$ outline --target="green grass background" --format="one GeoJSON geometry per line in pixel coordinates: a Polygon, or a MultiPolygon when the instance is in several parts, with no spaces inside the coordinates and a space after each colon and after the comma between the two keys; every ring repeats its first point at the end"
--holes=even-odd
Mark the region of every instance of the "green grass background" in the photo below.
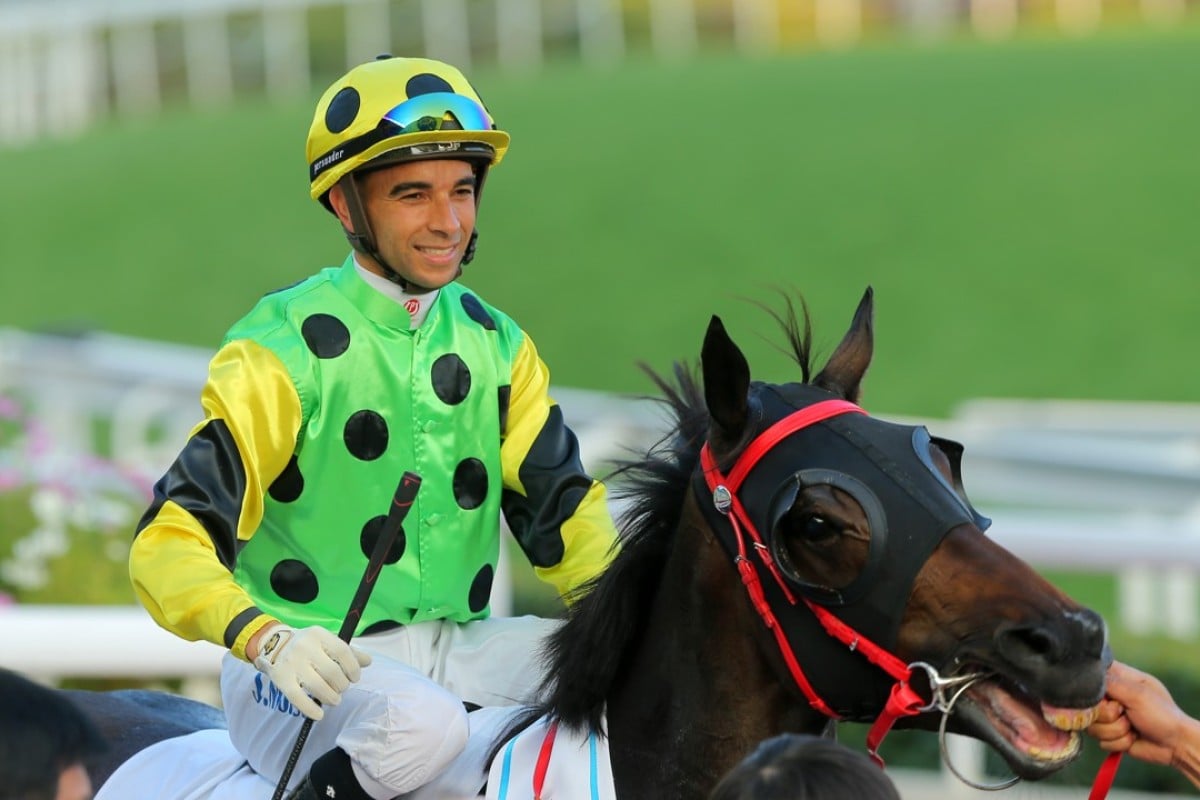
{"type": "MultiPolygon", "coordinates": [[[[1028,37],[1005,44],[877,45],[843,53],[805,52],[755,61],[716,54],[677,66],[637,61],[605,73],[565,64],[522,79],[478,70],[477,85],[514,141],[510,156],[491,174],[481,214],[482,248],[465,281],[526,325],[561,385],[640,392],[650,386],[634,365],[695,358],[709,314],[720,313],[762,377],[781,381],[791,375],[768,319],[748,301],[771,301],[775,286],[792,286],[809,298],[822,351],[831,352],[867,284],[877,293],[877,351],[866,400],[875,411],[939,415],[971,396],[1042,396],[1191,401],[1200,397],[1200,373],[1190,368],[1200,232],[1196,219],[1200,166],[1200,24],[1164,32],[1121,31],[1078,41],[1028,37]]],[[[228,112],[167,114],[164,118],[109,126],[80,139],[0,153],[6,190],[0,197],[0,323],[28,328],[88,327],[209,346],[260,294],[342,259],[347,249],[333,219],[308,199],[303,144],[313,104],[307,99],[285,107],[246,103],[228,112]]]]}
{"type": "MultiPolygon", "coordinates": [[[[721,314],[760,378],[782,382],[795,376],[772,323],[753,303],[775,303],[779,286],[798,290],[809,300],[821,352],[831,353],[866,285],[876,288],[876,354],[865,401],[876,412],[941,416],[971,396],[1062,397],[1196,402],[1200,397],[1194,321],[1200,293],[1200,23],[1167,30],[1117,30],[1078,41],[1030,35],[1002,44],[951,41],[933,45],[877,43],[847,52],[803,52],[751,60],[718,53],[677,65],[634,60],[606,72],[563,63],[530,77],[475,70],[473,80],[514,142],[509,156],[489,177],[481,214],[482,246],[464,281],[521,321],[535,339],[558,385],[641,393],[650,389],[636,362],[664,369],[675,359],[694,360],[710,313],[721,314]]],[[[308,199],[303,149],[315,95],[285,106],[248,101],[219,113],[176,110],[156,119],[109,124],[78,139],[0,152],[0,324],[32,329],[100,329],[209,347],[259,295],[342,259],[348,248],[330,216],[308,199]]],[[[1120,647],[1147,665],[1197,663],[1197,645],[1133,639],[1117,630],[1120,647]]],[[[1104,575],[1057,573],[1054,580],[1113,619],[1113,579],[1104,575]]],[[[97,557],[89,564],[55,564],[55,585],[123,582],[123,565],[97,557]]],[[[545,600],[518,574],[532,607],[545,600]]],[[[7,529],[23,514],[10,496],[7,529]]]]}

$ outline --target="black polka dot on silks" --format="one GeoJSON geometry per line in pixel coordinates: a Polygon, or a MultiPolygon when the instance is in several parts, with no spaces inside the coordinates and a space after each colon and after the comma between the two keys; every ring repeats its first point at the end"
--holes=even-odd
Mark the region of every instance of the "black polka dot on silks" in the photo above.
{"type": "MultiPolygon", "coordinates": [[[[373,552],[382,532],[383,525],[386,519],[384,514],[371,519],[363,526],[360,538],[360,544],[363,553],[369,560],[373,552]]],[[[406,550],[406,535],[402,527],[396,539],[389,549],[384,559],[383,564],[393,564],[400,560],[406,550]]]]}
{"type": "Polygon", "coordinates": [[[371,410],[361,410],[351,415],[344,427],[343,436],[348,452],[356,458],[365,461],[375,460],[387,450],[389,435],[387,423],[381,415],[371,410]]]}
{"type": "Polygon", "coordinates": [[[467,293],[462,295],[461,299],[461,303],[468,316],[487,330],[497,330],[496,322],[486,310],[478,299],[472,294],[467,293]]]}
{"type": "Polygon", "coordinates": [[[319,584],[313,571],[303,562],[293,559],[286,559],[276,564],[270,575],[270,586],[281,599],[296,603],[309,603],[318,596],[319,584]]]}
{"type": "Polygon", "coordinates": [[[442,92],[453,93],[454,89],[444,78],[431,73],[422,73],[412,77],[407,81],[405,89],[406,96],[410,98],[425,94],[442,92]]]}
{"type": "Polygon", "coordinates": [[[489,602],[494,576],[494,568],[489,564],[485,564],[479,571],[473,580],[469,591],[468,604],[471,611],[477,613],[483,610],[489,602]]]}
{"type": "Polygon", "coordinates": [[[305,319],[301,327],[301,333],[311,352],[319,358],[326,359],[338,357],[348,349],[350,341],[350,333],[345,324],[335,317],[327,314],[313,314],[305,319]]]}
{"type": "Polygon", "coordinates": [[[304,488],[304,478],[298,466],[297,456],[293,454],[282,473],[273,481],[268,490],[268,494],[279,503],[291,503],[299,498],[304,488]]]}
{"type": "Polygon", "coordinates": [[[435,362],[431,370],[432,386],[437,397],[448,405],[455,405],[462,402],[468,395],[471,385],[471,375],[467,366],[457,354],[450,353],[439,357],[435,362]]]}
{"type": "Polygon", "coordinates": [[[468,510],[476,508],[482,504],[486,498],[488,489],[488,476],[486,468],[481,460],[474,458],[466,458],[457,465],[453,479],[453,492],[456,501],[461,508],[468,510]]]}
{"type": "Polygon", "coordinates": [[[325,111],[325,127],[332,133],[339,133],[349,127],[357,116],[361,105],[360,96],[357,90],[350,86],[342,88],[334,97],[325,111]]]}
{"type": "Polygon", "coordinates": [[[398,621],[390,619],[385,619],[371,624],[364,629],[360,635],[368,635],[381,633],[396,629],[404,626],[404,624],[398,621]]]}
{"type": "Polygon", "coordinates": [[[511,389],[511,385],[502,385],[497,389],[498,400],[500,431],[502,434],[506,433],[510,401],[511,389]]]}

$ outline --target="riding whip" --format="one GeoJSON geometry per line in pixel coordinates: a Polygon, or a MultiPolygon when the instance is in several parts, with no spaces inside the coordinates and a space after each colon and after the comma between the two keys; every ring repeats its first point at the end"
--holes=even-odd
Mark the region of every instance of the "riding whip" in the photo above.
{"type": "MultiPolygon", "coordinates": [[[[370,555],[366,569],[351,601],[349,608],[337,636],[344,642],[349,643],[361,618],[385,560],[399,534],[403,522],[414,501],[422,480],[416,473],[406,471],[400,481],[378,538],[370,555]]],[[[281,800],[315,720],[306,717],[271,800],[281,800]]]]}

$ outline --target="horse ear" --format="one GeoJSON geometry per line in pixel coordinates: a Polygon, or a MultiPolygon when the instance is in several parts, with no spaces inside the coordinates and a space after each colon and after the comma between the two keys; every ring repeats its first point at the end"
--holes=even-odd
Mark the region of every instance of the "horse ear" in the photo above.
{"type": "Polygon", "coordinates": [[[853,402],[858,402],[861,392],[861,382],[870,364],[873,352],[873,290],[868,286],[859,304],[849,330],[813,383],[818,386],[853,402]]]}
{"type": "Polygon", "coordinates": [[[711,417],[723,439],[732,442],[739,439],[747,423],[750,374],[748,363],[741,351],[728,335],[720,318],[714,315],[711,319],[705,337],[701,354],[701,360],[705,400],[711,417]]]}

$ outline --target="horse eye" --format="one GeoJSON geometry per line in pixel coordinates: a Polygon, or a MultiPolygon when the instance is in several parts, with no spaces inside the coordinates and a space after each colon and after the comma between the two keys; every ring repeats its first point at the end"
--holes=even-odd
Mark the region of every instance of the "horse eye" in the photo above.
{"type": "Polygon", "coordinates": [[[839,533],[839,529],[825,518],[818,515],[812,515],[804,519],[800,533],[801,537],[813,544],[834,539],[839,533]]]}

